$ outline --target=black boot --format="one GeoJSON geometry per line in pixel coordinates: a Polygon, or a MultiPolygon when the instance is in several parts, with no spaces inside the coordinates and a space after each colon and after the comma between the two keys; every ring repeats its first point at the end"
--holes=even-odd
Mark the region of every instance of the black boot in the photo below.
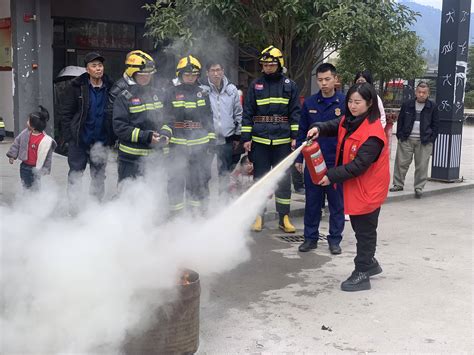
{"type": "Polygon", "coordinates": [[[341,289],[344,291],[350,291],[348,292],[367,290],[371,289],[370,279],[369,276],[368,272],[363,272],[355,270],[348,279],[341,284],[341,289]]]}
{"type": "Polygon", "coordinates": [[[304,243],[301,244],[298,249],[301,252],[307,252],[313,249],[317,249],[318,239],[305,239],[304,243]]]}
{"type": "Polygon", "coordinates": [[[374,276],[379,274],[383,271],[377,260],[375,258],[372,258],[372,263],[367,272],[369,275],[370,276],[374,276]]]}

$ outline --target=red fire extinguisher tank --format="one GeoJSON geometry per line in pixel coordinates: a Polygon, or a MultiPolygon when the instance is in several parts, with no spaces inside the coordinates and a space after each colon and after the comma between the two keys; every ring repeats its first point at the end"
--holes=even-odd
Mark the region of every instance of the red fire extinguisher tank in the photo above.
{"type": "Polygon", "coordinates": [[[302,150],[306,165],[311,177],[311,179],[314,184],[318,184],[325,175],[326,175],[327,169],[319,144],[315,140],[313,141],[310,140],[302,150]]]}

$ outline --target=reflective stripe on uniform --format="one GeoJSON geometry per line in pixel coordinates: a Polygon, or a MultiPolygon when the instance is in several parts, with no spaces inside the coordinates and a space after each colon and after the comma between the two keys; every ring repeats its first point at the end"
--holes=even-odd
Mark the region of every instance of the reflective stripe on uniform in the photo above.
{"type": "Polygon", "coordinates": [[[176,108],[179,107],[185,107],[185,102],[183,101],[172,101],[172,106],[176,108]]]}
{"type": "Polygon", "coordinates": [[[170,132],[172,134],[173,132],[171,128],[167,125],[163,125],[161,128],[162,130],[166,130],[170,132]]]}
{"type": "Polygon", "coordinates": [[[216,139],[216,134],[211,132],[211,133],[208,134],[209,139],[216,139]]]}
{"type": "Polygon", "coordinates": [[[209,138],[210,137],[206,136],[198,139],[191,139],[193,140],[188,139],[187,141],[187,145],[190,146],[198,145],[202,144],[209,143],[209,138]]]}
{"type": "Polygon", "coordinates": [[[276,139],[272,141],[272,144],[275,145],[279,145],[284,144],[291,143],[291,138],[284,138],[282,139],[276,139]]]}
{"type": "Polygon", "coordinates": [[[146,103],[145,105],[147,110],[152,110],[156,109],[163,108],[163,104],[160,102],[155,102],[153,103],[146,103]]]}
{"type": "Polygon", "coordinates": [[[285,205],[290,205],[291,201],[291,199],[286,199],[275,197],[276,203],[282,204],[285,205]]]}
{"type": "Polygon", "coordinates": [[[140,156],[146,156],[150,154],[151,150],[152,149],[142,149],[129,147],[121,143],[119,145],[119,150],[128,154],[140,156]]]}
{"type": "Polygon", "coordinates": [[[252,128],[254,127],[250,126],[242,126],[241,131],[243,133],[250,133],[252,132],[252,128]]]}
{"type": "Polygon", "coordinates": [[[173,137],[171,137],[170,142],[170,143],[174,144],[191,146],[209,143],[210,139],[209,136],[204,136],[204,137],[196,139],[185,139],[173,137]]]}
{"type": "Polygon", "coordinates": [[[176,108],[182,107],[187,108],[196,108],[199,106],[205,106],[206,104],[205,100],[201,99],[199,100],[196,101],[198,102],[190,101],[172,101],[172,106],[176,108]]]}
{"type": "Polygon", "coordinates": [[[256,101],[257,106],[267,105],[272,104],[283,104],[287,105],[289,103],[289,99],[288,98],[276,97],[270,97],[268,98],[257,100],[256,101]]]}
{"type": "Polygon", "coordinates": [[[144,112],[146,109],[145,105],[139,105],[137,106],[130,106],[129,108],[129,112],[132,113],[137,113],[144,112]]]}
{"type": "Polygon", "coordinates": [[[178,211],[184,208],[185,204],[183,203],[179,203],[177,204],[170,204],[170,206],[169,207],[171,211],[178,211]]]}
{"type": "Polygon", "coordinates": [[[189,200],[187,201],[190,206],[195,207],[200,207],[202,205],[201,202],[202,201],[191,200],[189,200]]]}
{"type": "Polygon", "coordinates": [[[143,112],[147,110],[154,110],[158,109],[163,108],[163,104],[159,101],[151,103],[146,103],[141,105],[131,106],[129,108],[129,112],[132,113],[136,113],[143,112]]]}
{"type": "Polygon", "coordinates": [[[299,126],[298,124],[294,124],[290,126],[292,132],[293,131],[298,131],[299,127],[299,126]]]}
{"type": "Polygon", "coordinates": [[[1,121],[0,122],[0,128],[5,128],[5,123],[1,121]]]}
{"type": "Polygon", "coordinates": [[[131,142],[136,143],[138,142],[139,135],[140,129],[138,128],[134,128],[131,134],[131,142]]]}
{"type": "Polygon", "coordinates": [[[263,144],[268,145],[279,145],[284,144],[291,143],[291,138],[286,138],[271,140],[269,139],[256,136],[252,136],[252,141],[263,144]]]}
{"type": "Polygon", "coordinates": [[[255,136],[253,136],[252,139],[252,141],[256,141],[254,142],[264,144],[266,145],[270,145],[271,144],[271,140],[269,139],[259,137],[255,136]]]}
{"type": "Polygon", "coordinates": [[[170,143],[174,144],[185,145],[186,145],[187,140],[185,139],[184,139],[173,137],[170,138],[170,143]]]}

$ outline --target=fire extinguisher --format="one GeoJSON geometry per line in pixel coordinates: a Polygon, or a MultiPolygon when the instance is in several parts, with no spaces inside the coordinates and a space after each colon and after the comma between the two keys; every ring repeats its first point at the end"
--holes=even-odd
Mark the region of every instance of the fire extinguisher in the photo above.
{"type": "Polygon", "coordinates": [[[310,174],[312,182],[317,185],[325,175],[328,170],[322,153],[319,144],[315,140],[309,139],[302,151],[306,164],[308,170],[310,174]]]}

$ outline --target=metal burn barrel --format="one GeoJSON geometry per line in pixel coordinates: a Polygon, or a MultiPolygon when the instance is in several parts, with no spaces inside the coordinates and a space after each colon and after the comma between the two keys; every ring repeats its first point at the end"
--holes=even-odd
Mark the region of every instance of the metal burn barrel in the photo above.
{"type": "Polygon", "coordinates": [[[199,344],[199,323],[200,301],[200,282],[198,273],[190,270],[185,270],[182,275],[178,289],[178,294],[170,301],[159,307],[155,312],[152,322],[149,327],[139,334],[129,335],[123,348],[125,354],[129,355],[172,354],[193,354],[198,350],[199,344]]]}

